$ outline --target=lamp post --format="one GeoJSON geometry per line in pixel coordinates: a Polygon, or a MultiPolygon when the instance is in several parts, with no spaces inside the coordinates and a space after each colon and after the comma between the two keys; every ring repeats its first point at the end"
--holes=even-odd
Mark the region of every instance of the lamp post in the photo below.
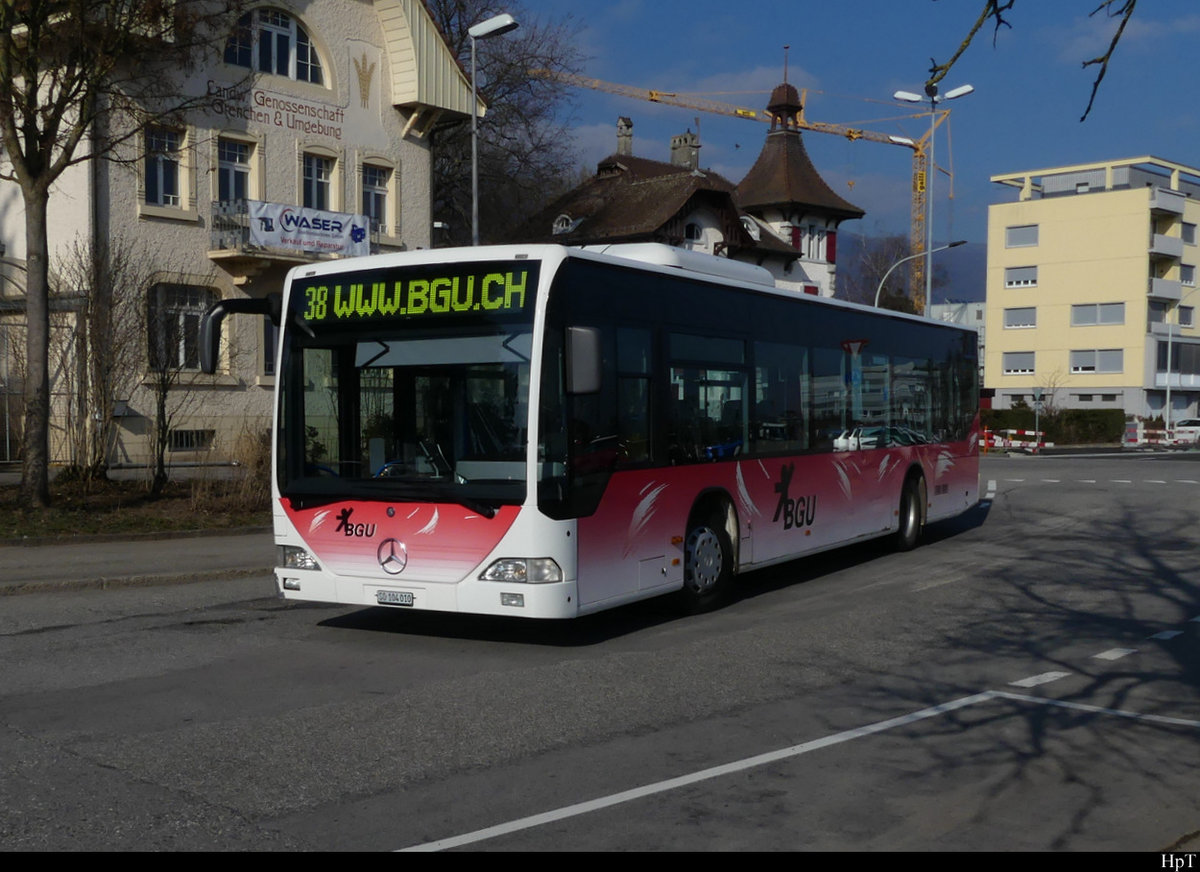
{"type": "MultiPolygon", "coordinates": [[[[1164,428],[1169,435],[1171,428],[1171,388],[1172,366],[1172,345],[1173,335],[1172,324],[1169,317],[1170,309],[1164,314],[1167,330],[1167,347],[1164,428]]],[[[1181,296],[1179,301],[1172,307],[1175,311],[1177,321],[1179,316],[1179,310],[1183,302],[1200,288],[1196,288],[1181,296]]]]}
{"type": "Polygon", "coordinates": [[[471,138],[472,150],[471,155],[472,177],[472,246],[479,246],[478,185],[478,146],[476,64],[476,40],[494,37],[514,30],[519,26],[514,17],[506,12],[471,26],[468,30],[471,49],[471,138]]]}
{"type": "Polygon", "coordinates": [[[974,92],[974,87],[968,84],[956,87],[941,95],[936,84],[927,84],[924,96],[903,90],[894,92],[893,99],[905,102],[921,103],[927,98],[930,103],[930,122],[928,167],[926,181],[926,246],[927,260],[925,274],[925,301],[924,305],[927,311],[932,289],[933,205],[933,182],[936,172],[934,153],[937,107],[938,103],[962,97],[974,92]]]}
{"type": "MultiPolygon", "coordinates": [[[[915,259],[926,256],[926,252],[917,252],[919,253],[904,257],[892,264],[885,273],[879,283],[875,297],[874,306],[878,309],[881,294],[885,283],[888,277],[894,269],[904,263],[909,262],[915,259]]],[[[933,253],[938,252],[966,244],[967,240],[958,240],[942,246],[928,250],[927,254],[931,257],[933,253]]],[[[928,304],[929,296],[927,292],[926,299],[926,307],[928,304]]],[[[930,271],[932,266],[931,261],[929,265],[930,271]]],[[[925,313],[917,313],[922,315],[925,313]]]]}

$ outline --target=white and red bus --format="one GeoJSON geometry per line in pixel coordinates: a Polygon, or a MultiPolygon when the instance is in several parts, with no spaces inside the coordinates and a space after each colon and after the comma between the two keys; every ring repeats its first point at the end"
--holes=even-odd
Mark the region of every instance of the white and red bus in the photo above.
{"type": "MultiPolygon", "coordinates": [[[[280,321],[274,436],[274,525],[280,556],[276,582],[285,598],[349,604],[563,619],[674,591],[690,610],[716,604],[743,571],[889,534],[902,549],[915,546],[926,522],[959,515],[978,502],[977,334],[951,325],[778,290],[761,268],[657,245],[610,246],[603,250],[531,245],[420,251],[296,267],[272,307],[280,321]]],[[[230,311],[267,311],[264,300],[220,302],[204,321],[201,343],[207,369],[215,366],[220,319],[230,311]]]]}

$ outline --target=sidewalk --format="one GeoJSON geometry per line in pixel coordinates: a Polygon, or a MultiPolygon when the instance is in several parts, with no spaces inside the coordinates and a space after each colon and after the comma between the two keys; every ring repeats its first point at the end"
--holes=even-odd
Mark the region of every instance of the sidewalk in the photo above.
{"type": "Polygon", "coordinates": [[[72,542],[68,540],[36,545],[0,544],[0,596],[45,591],[180,583],[271,575],[275,562],[274,538],[268,527],[241,534],[224,532],[220,534],[174,538],[140,538],[111,541],[72,542]]]}

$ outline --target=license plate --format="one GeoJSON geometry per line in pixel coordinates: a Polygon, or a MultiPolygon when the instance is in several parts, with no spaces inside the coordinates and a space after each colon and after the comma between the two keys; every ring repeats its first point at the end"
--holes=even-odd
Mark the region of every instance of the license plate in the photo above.
{"type": "Polygon", "coordinates": [[[406,591],[380,590],[377,593],[377,602],[380,604],[404,606],[414,606],[414,593],[406,591]]]}

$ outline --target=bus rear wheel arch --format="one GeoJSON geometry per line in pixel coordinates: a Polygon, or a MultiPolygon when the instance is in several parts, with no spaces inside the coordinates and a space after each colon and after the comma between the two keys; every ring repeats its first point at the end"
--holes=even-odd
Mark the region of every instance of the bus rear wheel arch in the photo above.
{"type": "Polygon", "coordinates": [[[910,551],[918,545],[923,534],[926,520],[927,486],[923,473],[914,469],[907,476],[900,495],[898,517],[899,525],[894,538],[895,547],[901,551],[910,551]]]}

